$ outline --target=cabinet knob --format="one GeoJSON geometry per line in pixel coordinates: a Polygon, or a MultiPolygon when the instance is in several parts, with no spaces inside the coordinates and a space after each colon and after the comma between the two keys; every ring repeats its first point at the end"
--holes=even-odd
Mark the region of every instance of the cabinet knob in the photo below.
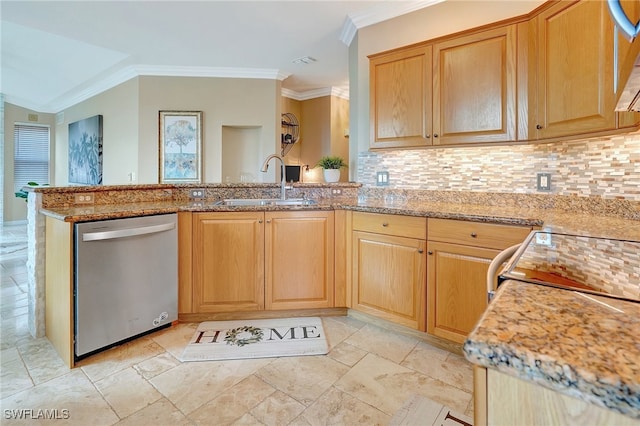
{"type": "Polygon", "coordinates": [[[435,138],[437,138],[439,135],[436,133],[434,133],[433,136],[435,138]]]}
{"type": "Polygon", "coordinates": [[[271,220],[266,220],[266,223],[271,223],[271,220]]]}
{"type": "Polygon", "coordinates": [[[424,251],[423,249],[418,249],[418,253],[422,254],[424,251]]]}
{"type": "Polygon", "coordinates": [[[540,130],[543,129],[543,126],[539,124],[537,126],[536,124],[536,129],[540,130]]]}
{"type": "Polygon", "coordinates": [[[383,222],[382,225],[383,227],[387,227],[388,225],[388,223],[387,222],[383,222]]]}
{"type": "Polygon", "coordinates": [[[473,238],[476,238],[477,236],[478,235],[474,232],[473,232],[469,235],[473,238]]]}
{"type": "Polygon", "coordinates": [[[431,137],[431,135],[427,133],[426,135],[425,133],[425,138],[427,138],[427,139],[431,137]]]}
{"type": "Polygon", "coordinates": [[[262,220],[258,220],[258,224],[259,222],[260,224],[264,222],[262,220]]]}
{"type": "Polygon", "coordinates": [[[433,255],[433,251],[428,251],[427,254],[429,255],[433,255]]]}

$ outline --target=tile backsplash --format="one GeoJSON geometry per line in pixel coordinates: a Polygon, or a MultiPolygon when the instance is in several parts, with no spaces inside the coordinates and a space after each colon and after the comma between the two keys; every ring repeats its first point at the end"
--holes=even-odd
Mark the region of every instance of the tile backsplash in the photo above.
{"type": "Polygon", "coordinates": [[[444,191],[465,191],[537,194],[536,173],[551,173],[551,194],[584,197],[601,197],[605,199],[624,199],[630,201],[640,201],[640,131],[629,134],[589,139],[535,144],[454,148],[436,148],[405,150],[369,151],[359,153],[357,181],[367,187],[376,187],[376,171],[389,171],[389,189],[444,191]]]}

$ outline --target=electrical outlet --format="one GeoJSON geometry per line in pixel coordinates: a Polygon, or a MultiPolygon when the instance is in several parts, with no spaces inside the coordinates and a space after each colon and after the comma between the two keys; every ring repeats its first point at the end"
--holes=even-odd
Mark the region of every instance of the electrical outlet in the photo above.
{"type": "Polygon", "coordinates": [[[340,188],[332,188],[331,190],[331,194],[334,195],[341,195],[342,193],[342,189],[340,188]]]}
{"type": "Polygon", "coordinates": [[[206,194],[206,193],[205,189],[201,188],[192,188],[194,189],[190,189],[190,198],[195,199],[200,199],[205,198],[206,194]]]}
{"type": "Polygon", "coordinates": [[[537,189],[538,191],[547,192],[551,191],[551,174],[549,173],[537,173],[537,189]]]}
{"type": "Polygon", "coordinates": [[[74,194],[74,200],[76,204],[93,204],[94,202],[94,193],[92,192],[88,192],[86,193],[78,193],[74,194]]]}
{"type": "Polygon", "coordinates": [[[536,244],[546,246],[551,246],[551,235],[550,233],[542,232],[536,232],[536,244]]]}
{"type": "Polygon", "coordinates": [[[377,172],[376,178],[376,182],[377,186],[388,186],[389,184],[389,172],[387,171],[380,171],[382,172],[377,172]]]}

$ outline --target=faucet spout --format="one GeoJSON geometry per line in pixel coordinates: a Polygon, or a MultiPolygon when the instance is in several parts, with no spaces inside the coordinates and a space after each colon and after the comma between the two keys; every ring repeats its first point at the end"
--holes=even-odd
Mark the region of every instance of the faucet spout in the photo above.
{"type": "Polygon", "coordinates": [[[274,158],[279,160],[281,165],[281,199],[286,201],[286,172],[284,160],[280,155],[274,154],[270,154],[264,161],[260,172],[267,172],[269,164],[268,164],[271,159],[274,158]]]}

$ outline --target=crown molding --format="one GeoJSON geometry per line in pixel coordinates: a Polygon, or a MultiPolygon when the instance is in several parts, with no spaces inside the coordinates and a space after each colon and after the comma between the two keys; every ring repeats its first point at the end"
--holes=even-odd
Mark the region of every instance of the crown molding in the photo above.
{"type": "Polygon", "coordinates": [[[348,100],[349,100],[349,90],[347,89],[332,87],[323,88],[302,92],[298,92],[288,89],[283,88],[281,91],[281,95],[294,100],[301,101],[313,99],[326,96],[334,96],[348,100]]]}
{"type": "Polygon", "coordinates": [[[258,69],[244,68],[165,66],[142,65],[138,64],[126,67],[116,72],[88,87],[62,97],[44,106],[49,112],[54,113],[61,111],[108,90],[133,78],[140,76],[194,77],[263,79],[284,80],[291,74],[284,73],[276,69],[258,69]]]}
{"type": "Polygon", "coordinates": [[[415,0],[412,1],[384,2],[361,13],[349,14],[346,19],[339,38],[345,44],[349,47],[359,29],[418,10],[446,1],[447,0],[415,0]]]}

